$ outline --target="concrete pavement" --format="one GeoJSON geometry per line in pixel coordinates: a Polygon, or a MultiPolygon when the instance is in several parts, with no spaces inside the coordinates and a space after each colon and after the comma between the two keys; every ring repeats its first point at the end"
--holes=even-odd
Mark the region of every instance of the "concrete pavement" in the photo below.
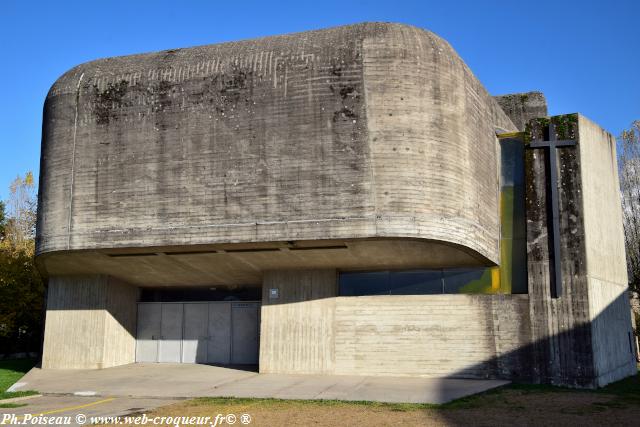
{"type": "Polygon", "coordinates": [[[126,396],[162,399],[204,397],[232,397],[298,399],[316,399],[358,401],[363,400],[398,403],[443,403],[503,385],[509,381],[406,377],[382,377],[360,376],[260,374],[243,370],[196,364],[144,364],[140,363],[99,370],[43,370],[35,367],[21,379],[13,390],[36,390],[45,394],[72,394],[88,396],[126,396]]]}
{"type": "Polygon", "coordinates": [[[82,397],[70,395],[44,395],[17,402],[26,406],[15,408],[0,408],[0,425],[21,425],[21,423],[32,424],[34,418],[24,418],[42,416],[50,420],[49,424],[57,425],[78,426],[91,423],[91,417],[113,417],[144,413],[148,412],[155,408],[176,402],[176,399],[157,399],[122,397],[82,397]]]}

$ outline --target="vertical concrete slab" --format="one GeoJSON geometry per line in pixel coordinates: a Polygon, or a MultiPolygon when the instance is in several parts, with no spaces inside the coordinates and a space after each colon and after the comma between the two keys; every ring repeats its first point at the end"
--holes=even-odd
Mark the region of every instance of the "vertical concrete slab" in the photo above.
{"type": "Polygon", "coordinates": [[[105,276],[61,276],[49,278],[43,359],[42,364],[44,369],[97,369],[135,362],[135,333],[137,288],[105,276]]]}
{"type": "Polygon", "coordinates": [[[532,92],[501,95],[493,97],[500,106],[506,115],[510,118],[513,123],[520,131],[524,131],[527,123],[532,119],[544,117],[548,116],[547,107],[547,103],[543,93],[532,91],[532,92]]]}
{"type": "Polygon", "coordinates": [[[601,386],[636,373],[633,333],[631,322],[624,240],[616,151],[616,141],[613,136],[583,116],[579,116],[580,155],[581,160],[587,269],[587,277],[595,372],[597,385],[601,386]]]}
{"type": "Polygon", "coordinates": [[[317,374],[333,372],[335,360],[334,347],[334,320],[336,288],[336,270],[324,270],[274,271],[265,273],[263,285],[263,302],[261,311],[260,364],[260,373],[310,373],[317,374]]]}
{"type": "Polygon", "coordinates": [[[138,288],[127,283],[112,277],[108,277],[106,293],[104,333],[103,338],[103,355],[102,359],[103,367],[111,367],[135,362],[137,312],[138,288]]]}
{"type": "MultiPolygon", "coordinates": [[[[586,269],[584,216],[582,206],[581,169],[578,146],[557,148],[558,162],[558,194],[560,210],[560,249],[562,284],[562,297],[553,299],[551,291],[553,276],[553,238],[551,217],[552,207],[550,197],[549,161],[547,149],[527,149],[525,154],[527,238],[527,259],[534,362],[532,368],[535,381],[545,383],[578,387],[593,387],[593,363],[586,269]]],[[[579,143],[577,115],[555,116],[550,119],[556,125],[556,139],[574,139],[579,143]]],[[[530,121],[526,131],[531,139],[546,140],[549,119],[542,118],[530,121]]]]}
{"type": "Polygon", "coordinates": [[[626,272],[621,209],[615,152],[615,139],[596,125],[578,114],[531,120],[526,131],[531,139],[547,139],[550,120],[555,126],[557,140],[576,140],[576,145],[556,149],[558,154],[559,236],[552,235],[548,149],[528,149],[526,153],[527,195],[526,201],[530,311],[533,340],[533,373],[536,381],[561,385],[593,388],[635,373],[629,304],[626,292],[626,272]],[[562,282],[562,295],[555,299],[550,292],[553,279],[553,238],[559,238],[562,282]]]}

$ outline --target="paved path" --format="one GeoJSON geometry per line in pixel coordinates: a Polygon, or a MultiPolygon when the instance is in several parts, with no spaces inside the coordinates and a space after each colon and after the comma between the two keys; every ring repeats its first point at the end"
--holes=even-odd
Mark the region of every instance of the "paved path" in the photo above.
{"type": "Polygon", "coordinates": [[[174,364],[144,364],[140,363],[99,370],[44,370],[35,368],[22,378],[14,390],[36,390],[42,393],[75,394],[102,396],[127,396],[151,398],[188,398],[205,396],[228,397],[266,397],[288,399],[334,399],[356,401],[363,400],[399,403],[443,403],[503,385],[509,381],[400,377],[380,377],[360,376],[260,374],[248,371],[204,365],[174,364]]]}
{"type": "Polygon", "coordinates": [[[35,419],[29,417],[46,417],[55,425],[62,425],[79,426],[91,423],[91,417],[100,416],[123,416],[148,412],[154,408],[177,402],[172,399],[157,399],[122,397],[82,397],[70,395],[59,396],[51,395],[45,395],[24,400],[14,403],[27,405],[16,408],[0,408],[0,425],[20,425],[24,423],[31,425],[35,419]]]}

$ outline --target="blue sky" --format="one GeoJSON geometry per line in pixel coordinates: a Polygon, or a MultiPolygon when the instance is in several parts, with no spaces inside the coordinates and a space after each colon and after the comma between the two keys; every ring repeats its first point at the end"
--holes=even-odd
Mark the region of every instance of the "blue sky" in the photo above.
{"type": "Polygon", "coordinates": [[[0,5],[0,37],[2,48],[2,63],[0,67],[0,199],[7,199],[9,183],[19,174],[38,170],[43,101],[50,86],[62,73],[77,64],[97,58],[280,34],[366,21],[402,22],[428,29],[447,39],[493,95],[539,89],[546,94],[551,114],[581,112],[616,135],[640,115],[640,0],[524,1],[439,0],[405,1],[295,1],[287,2],[251,1],[139,0],[65,1],[1,0],[0,5]]]}

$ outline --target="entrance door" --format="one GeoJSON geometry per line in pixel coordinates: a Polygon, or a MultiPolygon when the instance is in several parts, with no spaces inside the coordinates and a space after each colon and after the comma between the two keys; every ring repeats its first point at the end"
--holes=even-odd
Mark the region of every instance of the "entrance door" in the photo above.
{"type": "Polygon", "coordinates": [[[184,322],[182,342],[182,363],[207,363],[208,331],[208,303],[184,303],[184,322]]]}
{"type": "Polygon", "coordinates": [[[158,344],[161,334],[160,327],[161,321],[161,305],[156,303],[139,303],[138,308],[137,334],[136,361],[141,362],[158,362],[158,344]]]}
{"type": "Polygon", "coordinates": [[[259,340],[260,302],[192,302],[187,303],[138,303],[138,325],[136,355],[136,362],[207,363],[225,365],[258,364],[259,340]]]}
{"type": "Polygon", "coordinates": [[[212,302],[208,304],[209,308],[209,327],[208,332],[209,336],[208,345],[208,363],[215,364],[231,364],[231,303],[223,302],[212,302]]]}
{"type": "Polygon", "coordinates": [[[161,308],[161,338],[159,343],[158,358],[158,362],[170,362],[181,363],[181,358],[183,315],[183,303],[162,303],[161,308]]]}

